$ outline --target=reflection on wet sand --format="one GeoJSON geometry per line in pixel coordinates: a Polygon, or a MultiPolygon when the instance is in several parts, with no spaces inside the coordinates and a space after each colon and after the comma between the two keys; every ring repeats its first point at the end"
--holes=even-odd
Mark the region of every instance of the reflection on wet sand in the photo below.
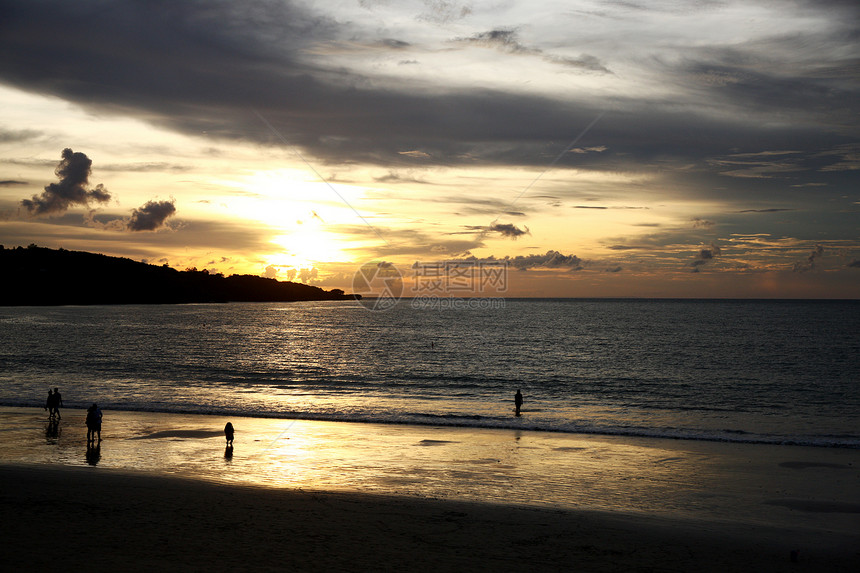
{"type": "Polygon", "coordinates": [[[48,444],[43,424],[27,409],[5,409],[6,426],[3,461],[94,466],[183,475],[223,483],[242,483],[278,488],[345,491],[642,513],[775,523],[788,519],[813,527],[856,528],[856,514],[834,511],[799,511],[772,500],[799,499],[815,501],[805,507],[840,508],[860,497],[856,476],[860,455],[856,450],[595,436],[542,432],[246,418],[232,419],[237,431],[237,448],[223,446],[225,420],[217,416],[180,415],[111,411],[104,438],[111,454],[102,456],[99,447],[88,449],[84,460],[80,455],[86,444],[82,412],[69,409],[63,419],[66,429],[48,444]]]}
{"type": "Polygon", "coordinates": [[[93,443],[89,442],[87,445],[85,460],[88,465],[95,466],[98,464],[101,458],[101,448],[100,443],[93,443]]]}

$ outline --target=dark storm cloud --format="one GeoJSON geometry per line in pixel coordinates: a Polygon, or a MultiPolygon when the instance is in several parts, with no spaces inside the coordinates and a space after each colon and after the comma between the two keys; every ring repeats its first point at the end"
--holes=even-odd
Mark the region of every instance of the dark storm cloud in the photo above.
{"type": "Polygon", "coordinates": [[[42,194],[21,201],[21,205],[33,216],[43,215],[60,214],[64,212],[70,207],[78,205],[88,207],[90,202],[103,203],[108,202],[111,198],[110,193],[100,184],[93,189],[89,189],[89,177],[91,173],[92,161],[83,153],[67,148],[62,151],[62,159],[54,172],[61,181],[46,186],[42,194]]]}
{"type": "Polygon", "coordinates": [[[149,201],[144,205],[134,210],[127,223],[127,229],[130,231],[153,231],[163,226],[167,218],[175,214],[176,210],[174,201],[149,201]]]}
{"type": "MultiPolygon", "coordinates": [[[[293,145],[313,154],[315,161],[338,163],[371,163],[389,168],[407,165],[547,165],[546,142],[568,142],[609,107],[606,114],[578,145],[609,150],[588,155],[568,154],[553,168],[578,167],[610,171],[651,170],[689,163],[711,172],[732,170],[705,162],[742,145],[745,150],[792,149],[803,157],[855,141],[858,93],[850,75],[838,71],[851,63],[837,58],[794,74],[789,70],[770,70],[746,51],[758,46],[719,51],[698,48],[678,65],[647,63],[690,92],[677,98],[639,95],[600,97],[567,93],[557,98],[474,87],[445,89],[386,78],[369,78],[340,67],[327,67],[314,58],[315,48],[348,40],[353,30],[302,5],[261,1],[241,2],[170,3],[142,0],[124,2],[30,2],[5,0],[0,21],[0,80],[22,88],[58,96],[103,112],[132,116],[180,132],[279,145],[284,144],[251,110],[257,110],[293,145]],[[402,153],[421,148],[422,157],[402,153]],[[760,120],[748,120],[753,111],[760,120]]],[[[548,57],[547,53],[522,44],[512,30],[497,29],[466,39],[510,51],[548,57]]],[[[432,15],[452,19],[469,11],[466,5],[439,2],[427,4],[432,15]]],[[[598,72],[602,64],[585,55],[568,63],[598,72]]],[[[822,32],[813,41],[847,42],[843,31],[829,41],[822,32]]],[[[801,49],[804,36],[778,45],[801,49]]],[[[391,49],[401,49],[408,39],[388,43],[391,49]]],[[[816,165],[799,162],[791,166],[808,170],[816,165]]],[[[846,21],[853,12],[846,3],[846,21]]]]}
{"type": "Polygon", "coordinates": [[[11,180],[3,180],[1,181],[0,182],[0,187],[23,186],[29,184],[25,181],[11,180]]]}

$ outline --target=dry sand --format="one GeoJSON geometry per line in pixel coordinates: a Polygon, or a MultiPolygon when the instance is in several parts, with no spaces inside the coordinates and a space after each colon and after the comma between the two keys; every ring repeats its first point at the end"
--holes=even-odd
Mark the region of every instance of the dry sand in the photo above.
{"type": "Polygon", "coordinates": [[[750,525],[659,518],[637,515],[380,496],[352,493],[328,493],[234,485],[100,468],[0,464],[0,536],[4,549],[3,561],[5,571],[180,571],[653,571],[860,572],[860,545],[856,536],[818,531],[802,531],[750,525]],[[799,550],[797,562],[791,560],[791,550],[799,550]]]}

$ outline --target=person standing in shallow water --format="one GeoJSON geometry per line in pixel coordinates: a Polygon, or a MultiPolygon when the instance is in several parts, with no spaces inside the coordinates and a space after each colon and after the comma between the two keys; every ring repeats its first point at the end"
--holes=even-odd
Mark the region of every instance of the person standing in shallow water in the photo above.
{"type": "Polygon", "coordinates": [[[234,435],[234,430],[233,426],[231,422],[227,422],[224,429],[227,447],[232,447],[233,443],[234,435]]]}
{"type": "Polygon", "coordinates": [[[521,407],[523,403],[523,397],[521,393],[520,389],[518,389],[515,395],[514,401],[515,403],[515,415],[520,417],[521,413],[521,407]]]}

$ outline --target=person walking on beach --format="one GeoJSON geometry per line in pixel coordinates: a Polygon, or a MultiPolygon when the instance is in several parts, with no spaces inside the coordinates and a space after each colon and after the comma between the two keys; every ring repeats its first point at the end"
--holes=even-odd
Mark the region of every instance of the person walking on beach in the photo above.
{"type": "Polygon", "coordinates": [[[523,397],[521,393],[520,389],[518,389],[515,395],[514,401],[515,403],[515,414],[518,418],[521,414],[520,412],[523,402],[523,397]]]}
{"type": "Polygon", "coordinates": [[[95,402],[87,411],[86,424],[88,429],[87,436],[87,440],[88,444],[95,443],[96,435],[99,443],[101,441],[100,434],[102,419],[102,413],[95,402]]]}
{"type": "Polygon", "coordinates": [[[49,389],[48,397],[47,397],[45,409],[49,412],[49,419],[60,418],[58,406],[58,402],[61,398],[58,389],[55,389],[53,392],[49,389]]]}
{"type": "Polygon", "coordinates": [[[231,422],[227,422],[224,429],[227,447],[232,447],[233,443],[234,435],[234,430],[233,426],[231,422]]]}
{"type": "Polygon", "coordinates": [[[55,417],[59,420],[61,418],[59,410],[59,407],[63,406],[62,399],[61,395],[58,388],[54,388],[54,394],[49,396],[49,417],[55,417]]]}

